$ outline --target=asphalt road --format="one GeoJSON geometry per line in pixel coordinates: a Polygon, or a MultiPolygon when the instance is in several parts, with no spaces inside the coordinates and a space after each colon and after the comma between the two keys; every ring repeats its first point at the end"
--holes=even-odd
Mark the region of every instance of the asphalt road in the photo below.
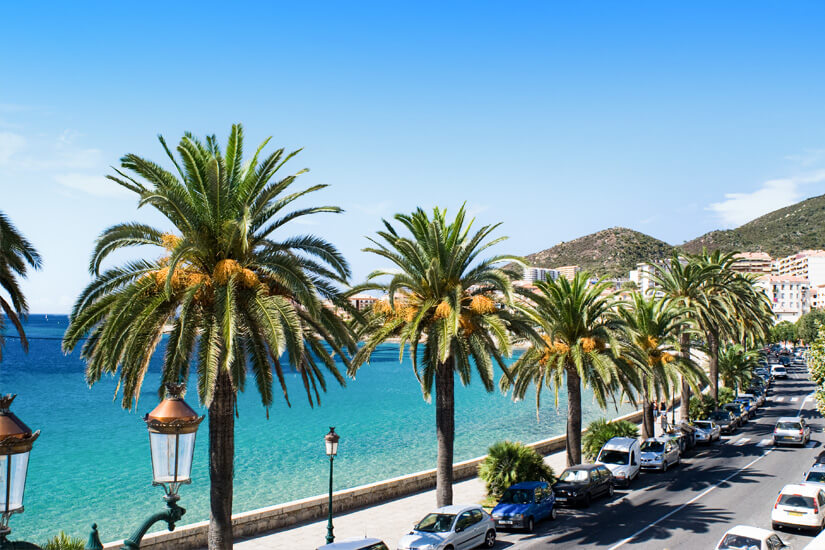
{"type": "MultiPolygon", "coordinates": [[[[496,548],[523,550],[544,548],[657,549],[712,549],[727,529],[739,523],[771,529],[770,513],[779,491],[785,484],[799,481],[823,448],[825,422],[816,410],[812,394],[814,388],[804,367],[789,368],[789,379],[775,381],[767,402],[748,423],[735,433],[708,447],[699,447],[683,457],[682,464],[665,473],[643,472],[629,490],[617,491],[613,499],[597,501],[588,510],[561,509],[557,520],[540,523],[533,534],[500,532],[496,548]],[[782,416],[796,416],[801,413],[812,425],[812,440],[806,448],[792,447],[774,448],[770,443],[770,436],[777,419],[782,416]]],[[[802,549],[816,533],[780,530],[779,536],[796,550],[802,549]]]]}

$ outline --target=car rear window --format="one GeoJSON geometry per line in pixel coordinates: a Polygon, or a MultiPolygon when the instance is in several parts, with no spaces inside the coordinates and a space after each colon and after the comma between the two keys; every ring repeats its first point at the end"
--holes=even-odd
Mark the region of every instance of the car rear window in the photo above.
{"type": "Polygon", "coordinates": [[[782,494],[779,503],[781,505],[795,507],[814,509],[814,499],[810,497],[792,494],[782,494]]]}
{"type": "Polygon", "coordinates": [[[782,430],[801,430],[801,424],[793,422],[778,422],[775,428],[782,430]]]}
{"type": "Polygon", "coordinates": [[[825,471],[813,471],[808,473],[806,480],[807,481],[819,483],[825,483],[825,471]]]}
{"type": "Polygon", "coordinates": [[[747,549],[752,547],[761,548],[761,541],[757,539],[741,535],[731,534],[727,534],[718,548],[721,550],[736,550],[747,549]]]}

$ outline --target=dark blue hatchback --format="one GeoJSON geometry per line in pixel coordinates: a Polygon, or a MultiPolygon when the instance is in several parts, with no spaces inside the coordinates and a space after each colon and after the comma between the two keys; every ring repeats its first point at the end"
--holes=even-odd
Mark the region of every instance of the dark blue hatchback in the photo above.
{"type": "Polygon", "coordinates": [[[500,501],[493,510],[491,514],[495,522],[497,529],[524,529],[528,531],[532,531],[536,523],[546,518],[555,519],[556,515],[554,494],[549,482],[522,482],[512,486],[505,491],[500,501]]]}

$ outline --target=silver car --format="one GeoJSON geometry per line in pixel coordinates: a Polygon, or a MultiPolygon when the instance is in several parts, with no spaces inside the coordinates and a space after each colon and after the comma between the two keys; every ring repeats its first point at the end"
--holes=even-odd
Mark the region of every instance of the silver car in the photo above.
{"type": "Polygon", "coordinates": [[[491,548],[495,545],[496,537],[495,523],[491,516],[478,505],[453,505],[440,508],[424,517],[413,529],[410,533],[402,537],[397,546],[397,550],[442,550],[449,548],[456,550],[467,550],[479,547],[491,548]]]}
{"type": "Polygon", "coordinates": [[[810,440],[811,434],[811,430],[803,418],[799,417],[781,417],[777,422],[772,437],[774,445],[787,444],[798,444],[804,447],[810,440]]]}
{"type": "Polygon", "coordinates": [[[698,420],[693,423],[695,430],[695,439],[696,443],[712,443],[719,440],[721,437],[721,430],[720,426],[711,420],[698,420]]]}
{"type": "Polygon", "coordinates": [[[680,448],[678,442],[666,437],[659,438],[649,438],[643,442],[640,449],[641,453],[641,465],[642,469],[660,469],[663,473],[672,465],[680,463],[680,448]]]}

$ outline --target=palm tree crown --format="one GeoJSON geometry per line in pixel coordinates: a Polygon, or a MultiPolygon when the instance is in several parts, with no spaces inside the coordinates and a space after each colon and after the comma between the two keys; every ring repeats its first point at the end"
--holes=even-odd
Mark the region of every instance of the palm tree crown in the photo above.
{"type": "MultiPolygon", "coordinates": [[[[0,212],[0,286],[7,296],[0,295],[0,307],[4,313],[15,327],[24,350],[28,351],[28,342],[20,319],[28,313],[28,304],[20,286],[20,279],[27,276],[28,268],[39,269],[42,264],[41,257],[30,242],[17,229],[4,213],[0,212]]],[[[4,334],[4,317],[0,313],[0,360],[2,360],[2,354],[5,343],[4,334]]]]}

